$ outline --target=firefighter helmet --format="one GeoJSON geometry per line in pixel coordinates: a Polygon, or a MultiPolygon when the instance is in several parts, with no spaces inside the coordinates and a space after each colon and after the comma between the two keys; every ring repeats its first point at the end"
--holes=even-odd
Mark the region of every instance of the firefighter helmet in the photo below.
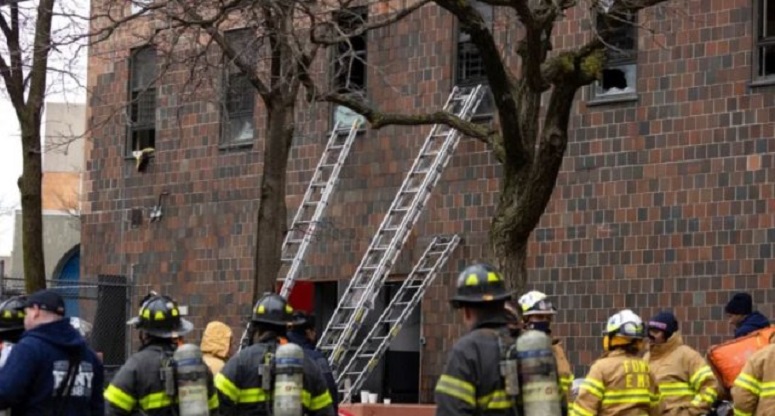
{"type": "Polygon", "coordinates": [[[605,351],[609,351],[612,347],[623,346],[643,341],[646,336],[646,332],[644,324],[641,318],[631,310],[627,309],[614,314],[610,317],[603,332],[603,346],[605,351]]]}
{"type": "Polygon", "coordinates": [[[0,332],[4,332],[16,330],[24,329],[24,322],[25,314],[24,310],[25,304],[23,297],[12,297],[0,303],[0,332]]]}
{"type": "Polygon", "coordinates": [[[523,295],[519,298],[518,302],[522,311],[522,315],[525,317],[532,315],[554,315],[556,311],[551,302],[547,300],[547,295],[542,292],[533,290],[523,295]]]}
{"type": "Polygon", "coordinates": [[[150,335],[162,338],[177,338],[189,332],[193,329],[193,324],[180,316],[180,312],[177,304],[172,298],[162,295],[156,295],[146,298],[139,310],[138,316],[134,317],[127,322],[128,325],[133,325],[138,329],[144,331],[150,335]]]}
{"type": "Polygon", "coordinates": [[[254,307],[251,320],[255,323],[275,326],[286,327],[303,323],[304,318],[294,318],[294,310],[283,297],[277,294],[267,293],[261,298],[257,302],[254,307]]]}
{"type": "Polygon", "coordinates": [[[480,263],[469,266],[460,273],[456,285],[456,294],[451,298],[451,303],[454,308],[458,308],[466,304],[477,304],[493,302],[504,301],[511,297],[511,293],[506,289],[504,280],[500,273],[491,265],[483,263],[480,263]]]}

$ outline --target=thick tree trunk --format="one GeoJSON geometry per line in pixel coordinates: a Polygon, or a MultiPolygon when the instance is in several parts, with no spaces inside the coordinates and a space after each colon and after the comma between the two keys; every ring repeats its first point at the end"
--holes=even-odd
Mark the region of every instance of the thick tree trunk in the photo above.
{"type": "Polygon", "coordinates": [[[267,107],[267,114],[264,162],[261,184],[261,190],[257,222],[254,270],[254,286],[253,299],[254,303],[264,292],[276,292],[278,274],[281,267],[281,253],[284,236],[287,230],[286,177],[287,165],[294,132],[294,104],[279,103],[267,107]]]}
{"type": "Polygon", "coordinates": [[[25,288],[28,294],[46,287],[42,221],[42,162],[41,157],[40,110],[30,110],[20,121],[22,141],[23,172],[18,182],[21,197],[22,219],[22,242],[25,288]]]}

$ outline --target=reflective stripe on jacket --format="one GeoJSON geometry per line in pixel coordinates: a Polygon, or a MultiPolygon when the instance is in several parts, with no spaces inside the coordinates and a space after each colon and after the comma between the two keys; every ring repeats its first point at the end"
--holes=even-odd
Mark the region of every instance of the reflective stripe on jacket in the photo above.
{"type": "Polygon", "coordinates": [[[562,394],[567,402],[570,398],[570,388],[574,379],[574,375],[571,369],[571,366],[567,358],[567,356],[563,348],[560,340],[555,340],[553,343],[552,348],[557,365],[557,371],[559,378],[559,386],[562,394]]]}
{"type": "MultiPolygon", "coordinates": [[[[258,416],[268,415],[267,409],[272,392],[266,392],[262,387],[262,378],[258,373],[270,351],[276,348],[276,343],[258,343],[244,349],[230,359],[219,374],[215,378],[215,385],[220,397],[221,415],[258,416]]],[[[307,416],[334,416],[333,403],[321,371],[305,352],[303,367],[302,405],[307,416]]]]}
{"type": "Polygon", "coordinates": [[[718,397],[718,383],[711,369],[700,354],[689,346],[684,345],[680,333],[675,333],[663,344],[651,346],[649,351],[643,359],[648,362],[650,371],[658,384],[664,408],[663,416],[696,416],[705,415],[710,409],[718,397]]]}
{"type": "MultiPolygon", "coordinates": [[[[173,345],[149,344],[133,355],[128,360],[118,371],[104,393],[108,415],[131,415],[139,410],[150,416],[172,416],[177,414],[177,399],[166,394],[164,382],[161,377],[161,370],[166,360],[171,360],[173,352],[173,345]]],[[[214,412],[218,407],[218,397],[214,389],[212,376],[208,370],[208,407],[214,412]]]]}
{"type": "Polygon", "coordinates": [[[648,364],[643,360],[622,350],[615,350],[606,354],[595,362],[580,387],[578,396],[571,409],[571,416],[658,416],[662,414],[658,387],[653,377],[649,372],[648,364]]]}
{"type": "Polygon", "coordinates": [[[493,319],[475,325],[474,329],[456,342],[450,354],[444,370],[435,387],[436,416],[474,415],[491,416],[514,416],[519,414],[514,410],[514,404],[504,391],[504,383],[500,374],[500,361],[502,353],[499,344],[499,331],[504,339],[513,341],[508,334],[505,320],[493,319]]]}
{"type": "Polygon", "coordinates": [[[753,354],[746,363],[742,371],[735,381],[731,391],[733,399],[735,416],[764,416],[775,415],[775,345],[769,345],[753,354]]]}

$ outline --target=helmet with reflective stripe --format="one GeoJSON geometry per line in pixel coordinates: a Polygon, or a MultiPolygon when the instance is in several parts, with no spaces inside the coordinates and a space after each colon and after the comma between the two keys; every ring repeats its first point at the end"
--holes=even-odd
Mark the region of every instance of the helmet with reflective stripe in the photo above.
{"type": "Polygon", "coordinates": [[[25,315],[24,308],[25,304],[23,298],[18,296],[7,299],[0,304],[0,332],[10,331],[24,329],[24,321],[25,315]]]}
{"type": "Polygon", "coordinates": [[[628,345],[645,339],[646,335],[645,325],[640,317],[631,310],[627,309],[619,312],[611,316],[607,322],[603,332],[603,346],[607,352],[612,347],[628,345]]]}
{"type": "Polygon", "coordinates": [[[283,297],[277,294],[267,293],[255,304],[253,311],[251,320],[255,323],[283,327],[288,327],[292,325],[303,323],[304,318],[298,317],[294,317],[294,310],[283,297]]]}
{"type": "Polygon", "coordinates": [[[144,331],[150,335],[162,338],[177,338],[189,332],[193,329],[193,324],[181,317],[178,305],[173,299],[167,296],[159,295],[153,295],[144,300],[141,306],[137,316],[131,319],[126,324],[133,325],[137,328],[144,331]]]}
{"type": "Polygon", "coordinates": [[[466,304],[477,304],[493,302],[501,302],[510,298],[511,294],[506,288],[504,279],[501,275],[493,266],[484,263],[480,263],[469,266],[461,272],[458,278],[456,286],[456,294],[452,297],[451,302],[453,307],[458,308],[466,304]]]}
{"type": "Polygon", "coordinates": [[[547,300],[547,295],[539,291],[531,291],[519,297],[518,302],[522,311],[522,316],[539,315],[554,315],[556,311],[551,302],[547,300]]]}

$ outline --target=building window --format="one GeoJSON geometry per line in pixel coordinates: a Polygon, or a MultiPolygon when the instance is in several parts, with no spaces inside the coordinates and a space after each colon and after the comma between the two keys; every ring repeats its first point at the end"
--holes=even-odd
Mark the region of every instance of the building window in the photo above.
{"type": "MultiPolygon", "coordinates": [[[[335,90],[339,93],[356,95],[365,99],[367,76],[367,31],[358,35],[350,37],[348,41],[341,42],[336,46],[333,61],[333,84],[335,90]]],[[[334,14],[334,19],[338,27],[338,31],[344,34],[350,34],[356,31],[367,22],[368,14],[368,7],[355,7],[338,12],[334,14]]],[[[363,118],[346,107],[337,105],[334,109],[334,121],[349,125],[357,118],[363,118]]]]}
{"type": "Polygon", "coordinates": [[[759,0],[757,6],[756,13],[757,17],[756,50],[754,55],[756,60],[755,70],[757,71],[756,78],[767,78],[775,76],[775,1],[769,0],[759,0]]]}
{"type": "MultiPolygon", "coordinates": [[[[471,36],[462,30],[458,24],[457,33],[457,48],[455,72],[455,77],[456,85],[463,86],[468,86],[487,82],[484,67],[483,59],[477,47],[471,40],[471,36]]],[[[485,95],[476,112],[475,117],[487,117],[492,115],[494,111],[493,99],[489,86],[486,85],[485,95]]],[[[473,4],[476,10],[480,13],[486,24],[492,31],[494,19],[494,6],[478,1],[474,1],[473,4]]]]}
{"type": "Polygon", "coordinates": [[[599,13],[596,17],[596,25],[598,33],[606,42],[606,52],[607,64],[602,73],[601,78],[594,86],[594,98],[616,98],[633,96],[636,92],[637,72],[637,34],[635,14],[629,13],[625,14],[619,13],[599,13]]]}
{"type": "Polygon", "coordinates": [[[127,148],[127,155],[131,155],[133,151],[138,151],[148,148],[154,148],[156,135],[156,79],[157,75],[156,64],[156,51],[154,47],[147,46],[132,51],[130,62],[130,78],[129,129],[127,148]]]}
{"type": "MultiPolygon", "coordinates": [[[[229,62],[228,58],[224,58],[226,61],[224,66],[225,70],[224,80],[222,122],[223,127],[222,140],[224,145],[247,144],[252,144],[255,132],[255,120],[254,115],[256,90],[250,82],[248,78],[233,62],[229,62]]],[[[245,29],[241,29],[225,33],[225,39],[236,52],[238,57],[253,66],[257,63],[258,54],[253,52],[251,32],[245,29]]]]}

